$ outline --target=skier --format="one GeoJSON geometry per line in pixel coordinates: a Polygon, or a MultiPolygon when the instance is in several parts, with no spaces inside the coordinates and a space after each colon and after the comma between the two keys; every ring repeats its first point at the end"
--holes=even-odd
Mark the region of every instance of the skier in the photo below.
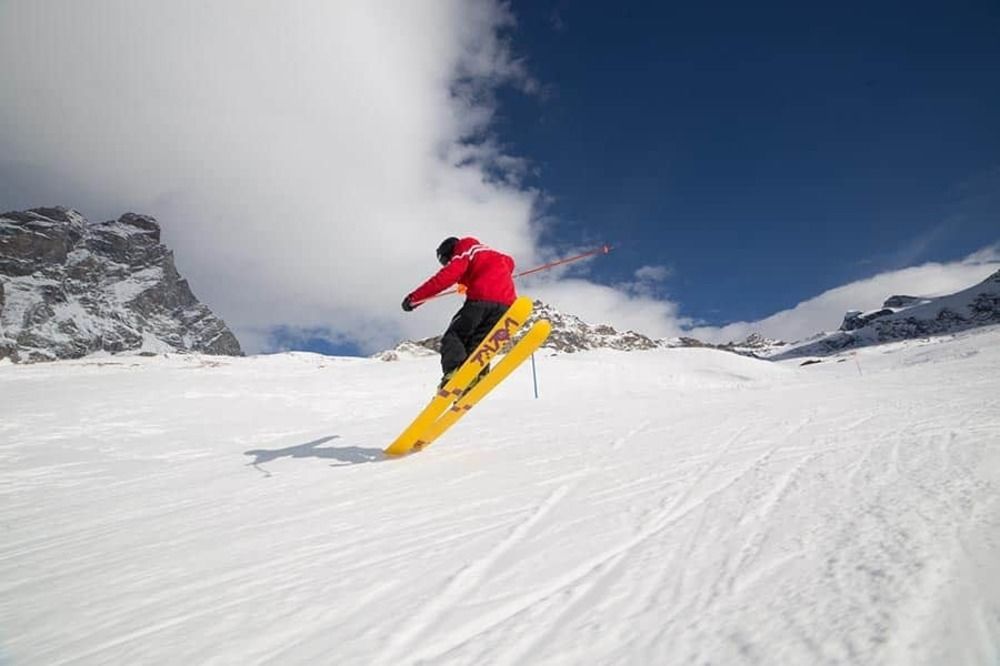
{"type": "MultiPolygon", "coordinates": [[[[460,238],[448,237],[437,247],[437,257],[443,268],[403,299],[401,308],[408,313],[430,298],[457,283],[460,291],[465,291],[467,300],[452,319],[441,340],[442,388],[504,314],[517,297],[512,275],[515,263],[511,257],[480,243],[477,239],[470,237],[460,238]]],[[[490,370],[488,365],[473,382],[469,389],[490,370]]]]}

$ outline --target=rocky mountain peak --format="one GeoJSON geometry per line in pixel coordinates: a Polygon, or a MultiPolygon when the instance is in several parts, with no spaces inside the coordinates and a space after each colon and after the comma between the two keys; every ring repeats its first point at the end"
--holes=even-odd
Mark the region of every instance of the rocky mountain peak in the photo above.
{"type": "MultiPolygon", "coordinates": [[[[548,319],[552,325],[552,332],[542,348],[565,353],[571,353],[594,349],[614,349],[624,351],[652,349],[665,345],[642,334],[631,331],[621,332],[606,324],[591,325],[576,316],[565,313],[536,299],[533,312],[522,331],[526,331],[532,323],[540,319],[548,319]]],[[[441,337],[435,336],[416,341],[403,341],[393,349],[381,352],[372,356],[383,360],[392,361],[402,358],[412,358],[439,352],[441,337]]]]}
{"type": "Polygon", "coordinates": [[[153,217],[128,212],[116,220],[91,224],[76,210],[54,207],[0,214],[0,358],[9,357],[16,361],[36,361],[78,357],[97,351],[195,351],[212,354],[241,355],[239,342],[225,324],[195,298],[186,281],[177,272],[172,253],[162,244],[160,226],[153,217]]]}
{"type": "Polygon", "coordinates": [[[750,334],[743,340],[732,341],[718,345],[705,345],[724,351],[728,351],[746,356],[757,357],[766,357],[774,353],[788,344],[785,341],[769,338],[759,333],[755,332],[750,334]]]}
{"type": "Polygon", "coordinates": [[[552,332],[543,347],[566,353],[570,353],[592,349],[613,349],[623,351],[647,350],[661,347],[661,343],[645,335],[632,331],[620,332],[608,324],[589,324],[577,316],[564,313],[551,306],[536,300],[529,323],[539,319],[548,319],[552,325],[552,332]]]}

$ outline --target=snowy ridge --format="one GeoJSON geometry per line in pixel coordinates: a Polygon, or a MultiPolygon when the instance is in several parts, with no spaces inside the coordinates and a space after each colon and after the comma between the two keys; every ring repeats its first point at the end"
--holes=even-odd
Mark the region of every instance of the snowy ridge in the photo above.
{"type": "Polygon", "coordinates": [[[382,458],[382,449],[426,402],[439,374],[434,357],[397,364],[296,353],[245,358],[192,355],[92,358],[33,365],[0,365],[0,526],[0,650],[10,663],[114,663],[559,664],[804,664],[916,666],[997,664],[1000,650],[1000,331],[993,326],[941,337],[857,349],[856,363],[770,362],[699,348],[654,349],[626,354],[609,350],[538,356],[541,399],[533,400],[530,373],[520,370],[428,451],[399,461],[382,458]]]}
{"type": "Polygon", "coordinates": [[[824,356],[844,350],[911,339],[953,334],[973,328],[1000,324],[1000,271],[997,271],[980,283],[951,295],[934,298],[921,298],[909,296],[891,296],[880,310],[866,314],[856,311],[848,312],[839,331],[820,335],[773,356],[777,359],[807,356],[824,356]]]}
{"type": "Polygon", "coordinates": [[[661,340],[661,345],[669,348],[684,347],[710,348],[756,358],[766,358],[782,348],[786,347],[788,343],[783,341],[766,337],[758,333],[752,333],[744,339],[720,344],[710,344],[694,338],[686,337],[678,337],[661,340]]]}
{"type": "MultiPolygon", "coordinates": [[[[552,325],[552,332],[542,348],[552,351],[566,353],[605,349],[630,352],[664,348],[708,348],[753,357],[765,357],[784,347],[786,342],[766,338],[758,334],[752,334],[744,340],[719,345],[709,344],[693,338],[683,337],[656,339],[635,331],[620,332],[608,324],[590,324],[577,316],[565,313],[552,306],[536,300],[533,313],[523,330],[539,319],[548,319],[552,325]]],[[[441,335],[414,341],[403,341],[394,348],[375,354],[372,358],[389,361],[417,358],[438,353],[440,349],[441,335]]]]}
{"type": "Polygon", "coordinates": [[[649,337],[633,331],[620,332],[608,325],[592,325],[574,315],[563,313],[553,307],[536,300],[532,315],[529,319],[528,325],[540,319],[549,320],[552,325],[552,331],[543,347],[560,352],[569,353],[599,349],[611,349],[621,351],[638,351],[658,348],[662,344],[649,337]]]}
{"type": "Polygon", "coordinates": [[[63,208],[46,208],[0,215],[0,358],[9,357],[16,361],[38,361],[79,357],[98,351],[118,352],[125,351],[197,351],[219,354],[241,354],[239,343],[223,322],[193,296],[185,280],[177,273],[171,252],[160,242],[160,226],[149,216],[126,214],[118,220],[90,225],[78,212],[63,208]]]}
{"type": "MultiPolygon", "coordinates": [[[[519,334],[514,337],[516,341],[536,320],[547,319],[552,325],[552,332],[542,348],[565,353],[573,353],[587,350],[608,349],[623,351],[636,351],[653,349],[669,345],[632,331],[620,332],[608,325],[591,325],[576,316],[564,313],[551,306],[535,300],[532,314],[519,334]]],[[[376,354],[372,357],[389,361],[414,358],[438,353],[440,349],[441,335],[415,341],[403,341],[393,349],[376,354]]]]}
{"type": "Polygon", "coordinates": [[[437,349],[434,348],[429,340],[418,342],[406,341],[402,342],[393,349],[374,354],[371,358],[384,361],[409,360],[431,356],[434,356],[439,353],[440,345],[440,337],[436,338],[437,345],[437,349]]]}
{"type": "MultiPolygon", "coordinates": [[[[611,349],[622,351],[641,351],[660,348],[708,348],[756,358],[782,359],[806,356],[824,356],[846,349],[931,336],[951,334],[978,327],[1000,324],[1000,270],[981,283],[951,295],[934,298],[895,295],[888,298],[881,309],[870,313],[853,311],[846,314],[841,330],[831,333],[820,333],[808,339],[791,344],[754,333],[743,340],[714,345],[688,337],[656,339],[634,331],[620,332],[606,324],[591,324],[537,300],[529,323],[541,318],[548,319],[554,328],[544,347],[557,352],[570,353],[588,350],[611,349]]],[[[440,351],[440,335],[417,341],[404,341],[394,349],[374,355],[384,361],[417,358],[440,351]]]]}

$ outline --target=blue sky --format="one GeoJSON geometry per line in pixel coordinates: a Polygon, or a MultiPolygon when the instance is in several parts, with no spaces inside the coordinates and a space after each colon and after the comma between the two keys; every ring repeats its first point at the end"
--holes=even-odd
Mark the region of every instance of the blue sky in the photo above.
{"type": "Polygon", "coordinates": [[[555,237],[609,239],[618,246],[617,256],[592,265],[595,280],[626,280],[638,264],[667,264],[675,275],[663,288],[687,316],[713,323],[760,318],[843,283],[920,262],[953,260],[1000,239],[1000,4],[993,2],[919,3],[624,3],[611,12],[605,2],[541,1],[513,3],[517,24],[508,36],[543,92],[529,96],[508,88],[502,93],[496,130],[512,152],[525,157],[536,167],[529,181],[553,197],[548,213],[557,220],[555,237]]]}
{"type": "Polygon", "coordinates": [[[585,3],[569,1],[436,0],[255,3],[233,0],[90,4],[72,0],[7,0],[0,13],[0,210],[65,204],[97,222],[132,211],[154,216],[195,294],[226,321],[249,353],[296,349],[363,355],[440,332],[459,304],[442,298],[407,314],[398,307],[403,297],[438,269],[433,250],[445,236],[473,235],[513,256],[521,269],[610,241],[615,253],[520,285],[521,290],[588,321],[663,337],[687,334],[718,343],[756,332],[791,340],[838,326],[846,309],[875,309],[890,293],[939,294],[966,288],[1000,266],[1000,3],[585,3]]]}

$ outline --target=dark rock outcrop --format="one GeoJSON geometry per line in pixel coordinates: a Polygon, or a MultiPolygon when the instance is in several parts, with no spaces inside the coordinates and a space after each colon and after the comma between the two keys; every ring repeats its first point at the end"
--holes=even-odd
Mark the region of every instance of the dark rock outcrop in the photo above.
{"type": "Polygon", "coordinates": [[[888,298],[883,304],[883,308],[897,309],[913,305],[923,300],[917,297],[902,295],[895,295],[888,298]]]}
{"type": "Polygon", "coordinates": [[[846,313],[843,321],[840,327],[840,331],[851,331],[860,329],[866,326],[878,318],[893,314],[895,310],[885,308],[865,315],[860,311],[853,310],[846,313]]]}
{"type": "Polygon", "coordinates": [[[160,241],[160,227],[152,217],[128,213],[113,221],[90,225],[79,212],[64,208],[40,208],[0,215],[0,358],[9,357],[16,361],[38,361],[80,357],[98,351],[189,351],[223,355],[241,355],[240,344],[227,326],[193,295],[187,282],[177,272],[172,254],[160,241]]]}

